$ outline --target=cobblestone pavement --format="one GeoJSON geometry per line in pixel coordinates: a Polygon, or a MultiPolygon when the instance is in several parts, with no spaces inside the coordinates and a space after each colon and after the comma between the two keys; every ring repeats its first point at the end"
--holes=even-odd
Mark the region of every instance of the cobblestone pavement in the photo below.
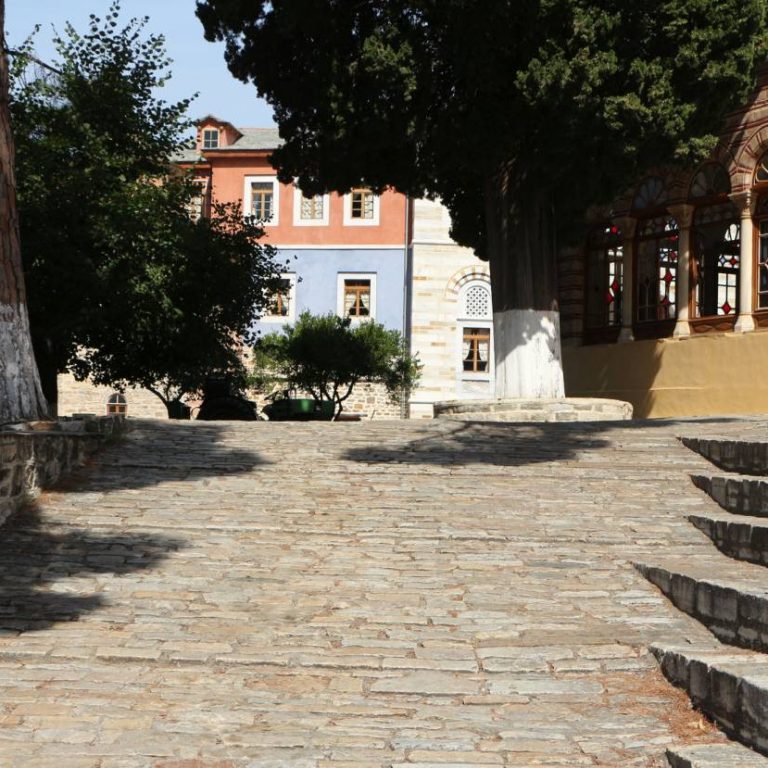
{"type": "Polygon", "coordinates": [[[764,422],[512,426],[455,422],[347,424],[182,424],[143,421],[122,443],[109,447],[80,476],[10,523],[0,536],[0,766],[132,768],[301,768],[501,766],[662,766],[665,745],[723,740],[662,677],[646,646],[658,639],[677,644],[709,637],[703,628],[673,608],[630,564],[660,550],[689,558],[714,551],[708,539],[685,520],[687,514],[716,508],[687,478],[709,465],[677,442],[677,434],[768,434],[764,422]]]}

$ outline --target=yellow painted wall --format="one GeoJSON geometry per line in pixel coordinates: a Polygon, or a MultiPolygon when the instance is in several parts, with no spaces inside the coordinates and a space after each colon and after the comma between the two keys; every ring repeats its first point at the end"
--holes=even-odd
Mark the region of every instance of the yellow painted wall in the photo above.
{"type": "Polygon", "coordinates": [[[656,418],[676,416],[696,416],[768,413],[768,331],[758,331],[748,334],[707,334],[688,338],[641,341],[618,344],[563,348],[563,357],[567,396],[580,396],[617,398],[633,404],[636,418],[656,418]]]}

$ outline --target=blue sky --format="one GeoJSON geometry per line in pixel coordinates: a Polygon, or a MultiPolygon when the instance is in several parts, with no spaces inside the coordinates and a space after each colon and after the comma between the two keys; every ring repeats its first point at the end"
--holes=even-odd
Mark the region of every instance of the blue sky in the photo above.
{"type": "MultiPolygon", "coordinates": [[[[189,110],[192,117],[213,114],[238,126],[272,126],[272,111],[264,101],[258,98],[254,87],[235,80],[229,72],[223,59],[223,45],[210,43],[204,39],[202,27],[195,15],[195,0],[122,0],[121,17],[126,20],[132,17],[149,16],[148,30],[165,35],[168,53],[173,60],[171,80],[159,95],[167,101],[176,101],[200,93],[189,110]]],[[[52,27],[63,32],[65,22],[70,21],[79,32],[87,31],[90,13],[103,17],[110,4],[109,0],[6,0],[6,34],[11,47],[20,43],[40,24],[41,29],[36,38],[36,50],[41,59],[48,61],[54,60],[55,52],[51,43],[52,27]]]]}

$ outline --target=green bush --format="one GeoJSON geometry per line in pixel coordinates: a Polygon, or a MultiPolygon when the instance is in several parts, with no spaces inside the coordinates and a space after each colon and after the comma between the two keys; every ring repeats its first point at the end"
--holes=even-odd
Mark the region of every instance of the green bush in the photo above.
{"type": "Polygon", "coordinates": [[[360,381],[383,384],[393,402],[401,401],[417,383],[421,367],[417,358],[408,352],[404,338],[398,331],[387,329],[379,323],[368,321],[352,325],[350,318],[341,318],[331,313],[317,316],[305,311],[294,325],[286,325],[281,333],[272,333],[260,339],[254,347],[254,366],[253,385],[265,392],[280,386],[296,392],[308,393],[317,400],[334,401],[336,418],[342,411],[344,403],[351,395],[356,384],[360,381]]]}

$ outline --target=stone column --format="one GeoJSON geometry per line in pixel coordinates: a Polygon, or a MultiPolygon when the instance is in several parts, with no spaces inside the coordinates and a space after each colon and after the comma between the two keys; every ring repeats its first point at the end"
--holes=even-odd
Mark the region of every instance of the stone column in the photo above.
{"type": "Polygon", "coordinates": [[[623,254],[622,318],[622,327],[618,338],[619,342],[634,341],[633,330],[634,308],[634,238],[637,219],[630,216],[625,216],[617,219],[613,222],[620,228],[624,239],[623,254]]]}
{"type": "Polygon", "coordinates": [[[755,325],[753,317],[754,305],[755,278],[754,271],[754,227],[753,218],[756,200],[756,196],[749,191],[730,195],[731,199],[740,211],[741,220],[740,235],[740,254],[739,311],[734,330],[738,332],[750,332],[755,330],[755,325]]]}
{"type": "Polygon", "coordinates": [[[677,320],[673,333],[673,337],[682,338],[690,336],[690,311],[691,289],[690,279],[691,251],[691,230],[694,210],[694,206],[687,204],[682,204],[669,207],[669,211],[678,223],[679,230],[676,298],[677,320]]]}

